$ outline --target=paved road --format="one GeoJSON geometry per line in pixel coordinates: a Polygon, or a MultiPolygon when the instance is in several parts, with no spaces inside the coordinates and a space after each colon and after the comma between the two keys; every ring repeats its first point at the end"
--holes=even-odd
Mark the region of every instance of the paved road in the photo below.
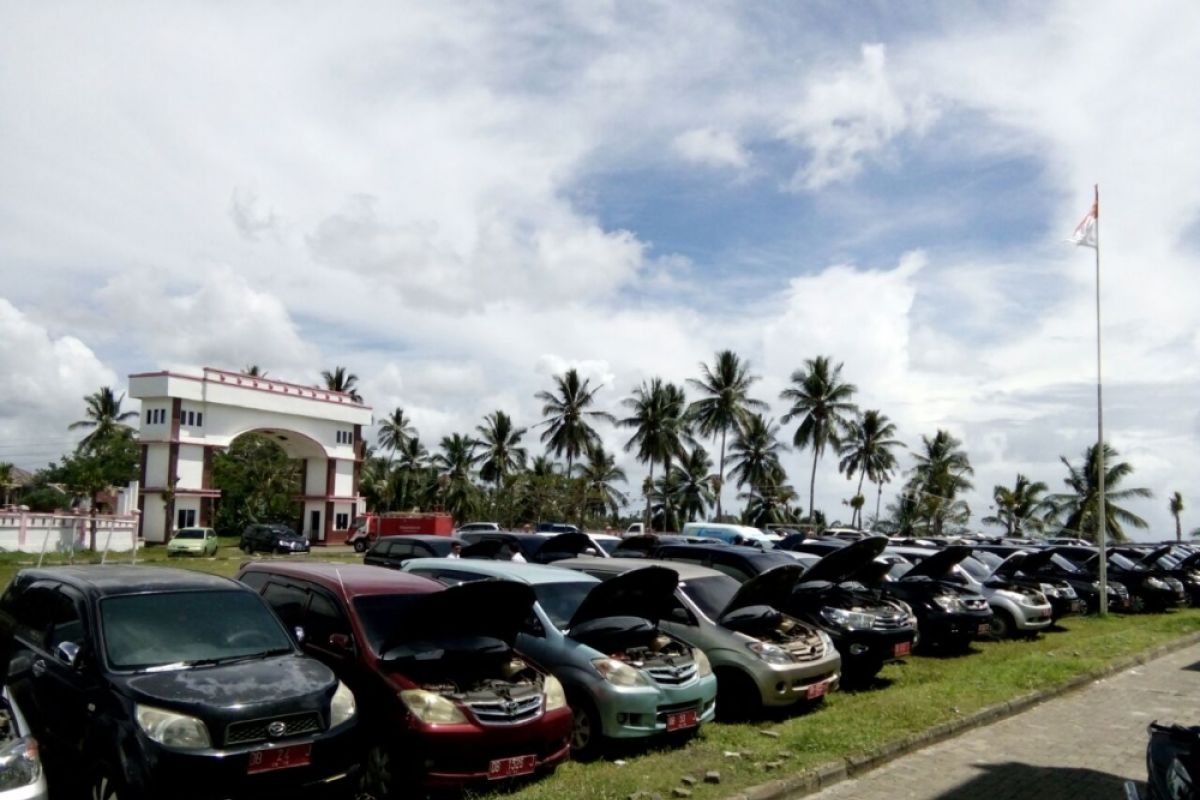
{"type": "Polygon", "coordinates": [[[1044,798],[1058,800],[1099,800],[1124,798],[1122,786],[1125,779],[1145,780],[1146,725],[1153,720],[1200,724],[1200,644],[1120,674],[1012,717],[902,758],[870,773],[834,786],[811,797],[820,800],[1012,800],[1019,798],[1044,798]]]}

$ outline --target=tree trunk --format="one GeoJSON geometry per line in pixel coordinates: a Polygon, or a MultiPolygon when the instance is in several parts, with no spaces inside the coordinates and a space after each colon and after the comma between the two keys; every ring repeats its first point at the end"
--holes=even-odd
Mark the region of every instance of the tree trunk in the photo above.
{"type": "Polygon", "coordinates": [[[664,521],[663,525],[664,531],[670,531],[677,527],[672,524],[673,510],[669,488],[668,485],[672,459],[668,453],[664,461],[664,521]]]}
{"type": "Polygon", "coordinates": [[[1180,516],[1177,512],[1175,515],[1176,531],[1176,537],[1178,543],[1182,541],[1181,525],[1180,516]]]}
{"type": "MultiPolygon", "coordinates": [[[[650,458],[649,485],[645,494],[645,503],[644,522],[643,533],[651,533],[651,499],[653,491],[653,475],[654,459],[650,458]]],[[[665,519],[664,521],[664,529],[665,527],[665,519]]]]}
{"type": "Polygon", "coordinates": [[[819,452],[818,448],[814,445],[813,452],[814,452],[813,463],[810,480],[810,499],[809,520],[810,524],[814,520],[815,500],[815,474],[818,460],[819,452]]]}
{"type": "Polygon", "coordinates": [[[876,526],[878,523],[880,514],[882,491],[882,480],[877,483],[877,502],[875,520],[876,526]]]}
{"type": "MultiPolygon", "coordinates": [[[[857,522],[851,521],[855,526],[860,529],[862,528],[862,504],[858,508],[854,509],[854,513],[853,517],[857,518],[857,522]]],[[[860,471],[860,478],[855,496],[859,498],[862,494],[862,488],[865,477],[865,471],[860,471]]]]}
{"type": "Polygon", "coordinates": [[[724,482],[725,450],[727,429],[722,427],[721,436],[721,442],[720,451],[718,491],[716,499],[716,520],[719,522],[722,516],[722,508],[721,495],[723,494],[724,482]]]}

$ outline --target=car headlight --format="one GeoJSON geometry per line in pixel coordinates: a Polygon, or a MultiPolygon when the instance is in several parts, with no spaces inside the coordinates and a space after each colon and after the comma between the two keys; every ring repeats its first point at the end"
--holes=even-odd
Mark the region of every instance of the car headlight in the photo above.
{"type": "Polygon", "coordinates": [[[697,667],[699,677],[705,677],[713,674],[711,663],[705,653],[701,650],[697,648],[693,648],[693,657],[697,667]]]}
{"type": "Polygon", "coordinates": [[[1159,578],[1155,577],[1150,577],[1145,580],[1145,585],[1150,588],[1157,589],[1168,589],[1166,582],[1159,578]]]}
{"type": "Polygon", "coordinates": [[[330,704],[330,727],[336,727],[352,719],[356,714],[356,700],[351,690],[340,680],[330,704]]]}
{"type": "Polygon", "coordinates": [[[208,730],[202,721],[195,717],[151,706],[137,704],[135,710],[136,721],[143,732],[152,740],[166,747],[180,749],[202,749],[212,747],[208,730]]]}
{"type": "Polygon", "coordinates": [[[9,743],[0,749],[0,791],[14,789],[35,783],[41,775],[42,769],[36,741],[30,738],[21,738],[9,743]]]}
{"type": "Polygon", "coordinates": [[[1059,597],[1060,593],[1057,587],[1056,587],[1051,584],[1041,583],[1038,588],[1048,597],[1059,597]]]}
{"type": "Polygon", "coordinates": [[[567,703],[564,689],[560,681],[552,675],[547,675],[543,685],[545,712],[554,711],[566,707],[567,703]]]}
{"type": "Polygon", "coordinates": [[[944,594],[942,595],[937,595],[932,598],[934,603],[943,610],[947,612],[953,612],[962,610],[962,602],[957,596],[944,594]]]}
{"type": "Polygon", "coordinates": [[[821,615],[832,624],[852,630],[873,628],[875,620],[874,614],[830,607],[826,607],[821,609],[821,615]]]}
{"type": "Polygon", "coordinates": [[[788,652],[781,648],[773,644],[759,641],[753,641],[746,644],[748,649],[768,664],[781,666],[794,664],[794,660],[788,652]]]}
{"type": "Polygon", "coordinates": [[[639,670],[619,660],[610,658],[593,659],[593,666],[608,682],[621,687],[633,687],[650,685],[648,678],[639,670]]]}
{"type": "Polygon", "coordinates": [[[400,698],[411,714],[422,722],[429,724],[444,724],[465,723],[466,719],[461,710],[450,700],[434,692],[420,689],[413,689],[400,691],[400,698]]]}

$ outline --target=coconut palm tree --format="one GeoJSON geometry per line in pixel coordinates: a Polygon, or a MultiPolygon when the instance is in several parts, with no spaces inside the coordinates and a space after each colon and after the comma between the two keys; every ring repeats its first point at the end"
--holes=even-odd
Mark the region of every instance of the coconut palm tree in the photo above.
{"type": "Polygon", "coordinates": [[[615,464],[615,458],[606,452],[601,444],[597,443],[588,448],[586,461],[581,465],[579,478],[583,485],[585,494],[584,507],[595,516],[604,516],[615,517],[626,500],[626,495],[616,488],[615,484],[627,482],[626,472],[615,464]]]}
{"type": "Polygon", "coordinates": [[[267,378],[268,376],[268,371],[261,369],[257,364],[245,366],[242,371],[242,373],[248,376],[254,377],[267,378]]]}
{"type": "Polygon", "coordinates": [[[517,428],[507,413],[499,409],[485,416],[483,425],[477,426],[476,430],[480,435],[478,443],[482,450],[479,456],[481,479],[493,483],[498,490],[500,484],[510,473],[523,468],[527,455],[526,449],[520,446],[521,439],[526,432],[527,428],[517,428]]]}
{"type": "MultiPolygon", "coordinates": [[[[859,418],[850,422],[845,436],[838,449],[841,456],[838,469],[850,479],[857,473],[859,481],[855,497],[861,499],[864,477],[877,484],[877,504],[875,516],[878,520],[883,483],[887,482],[898,465],[893,450],[905,447],[903,443],[895,439],[896,427],[887,416],[878,410],[871,409],[863,412],[859,418]]],[[[862,503],[858,503],[855,508],[856,526],[862,527],[862,503]]]]}
{"type": "Polygon", "coordinates": [[[718,519],[722,516],[721,492],[724,484],[727,434],[743,422],[752,410],[767,410],[765,402],[748,396],[750,388],[760,377],[750,374],[750,362],[743,360],[730,349],[715,353],[713,365],[700,364],[702,378],[687,380],[703,396],[688,406],[688,416],[693,420],[699,433],[705,436],[720,437],[720,443],[716,492],[716,515],[718,519]]]}
{"type": "Polygon", "coordinates": [[[126,421],[138,417],[138,411],[121,411],[125,393],[117,397],[111,388],[106,386],[85,397],[85,419],[74,422],[68,426],[68,430],[87,429],[91,431],[79,442],[78,449],[84,451],[91,449],[95,443],[107,440],[111,434],[117,431],[130,429],[126,421]]]}
{"type": "Polygon", "coordinates": [[[362,399],[357,390],[358,377],[341,366],[336,366],[333,371],[325,371],[321,373],[326,389],[348,395],[355,403],[362,403],[362,399]]]}
{"type": "Polygon", "coordinates": [[[402,407],[397,407],[381,422],[377,437],[379,446],[388,450],[393,454],[400,450],[408,440],[419,434],[404,411],[402,407]]]}
{"type": "Polygon", "coordinates": [[[715,479],[711,473],[712,461],[704,447],[697,445],[659,483],[658,491],[663,498],[670,497],[672,505],[685,521],[693,521],[698,517],[703,518],[716,499],[714,489],[715,479]]]}
{"type": "Polygon", "coordinates": [[[779,477],[784,473],[780,460],[780,452],[787,448],[778,440],[779,428],[772,419],[768,420],[762,414],[750,414],[738,429],[730,448],[732,459],[730,475],[738,487],[749,486],[749,496],[757,495],[765,485],[779,483],[779,477]]]}
{"type": "Polygon", "coordinates": [[[850,400],[857,390],[857,386],[841,381],[842,362],[833,367],[828,356],[819,356],[813,359],[806,359],[804,368],[793,371],[790,379],[792,385],[781,392],[780,397],[791,404],[789,411],[783,415],[782,421],[785,425],[793,419],[801,420],[793,438],[793,444],[799,449],[809,448],[814,452],[810,484],[809,516],[813,515],[815,503],[815,476],[817,464],[827,446],[838,447],[849,424],[849,417],[858,410],[850,400]]]}
{"type": "Polygon", "coordinates": [[[966,453],[961,447],[963,443],[946,431],[939,429],[934,437],[922,436],[923,450],[916,454],[908,489],[917,494],[922,513],[929,524],[934,536],[941,536],[946,522],[966,523],[971,511],[964,501],[958,499],[958,495],[971,489],[973,485],[969,479],[974,473],[966,453]]]}
{"type": "Polygon", "coordinates": [[[418,485],[422,475],[429,469],[429,454],[414,432],[414,435],[404,440],[394,455],[395,467],[392,473],[392,480],[399,484],[398,490],[393,493],[394,502],[402,509],[410,508],[414,505],[413,501],[415,493],[412,488],[418,485]]]}
{"type": "Polygon", "coordinates": [[[785,483],[769,478],[758,486],[756,491],[739,495],[748,502],[743,514],[743,522],[748,525],[762,528],[765,524],[794,522],[796,516],[790,506],[797,496],[793,488],[785,483]]]}
{"type": "Polygon", "coordinates": [[[12,487],[15,485],[14,476],[14,465],[6,462],[0,462],[0,490],[3,490],[3,501],[2,505],[6,506],[10,504],[10,496],[12,487]]]}
{"type": "Polygon", "coordinates": [[[555,392],[541,391],[534,396],[543,402],[542,414],[545,419],[539,424],[546,427],[540,438],[549,451],[560,457],[565,455],[567,463],[567,476],[571,478],[574,460],[586,451],[589,445],[598,442],[599,438],[589,420],[603,420],[611,423],[616,420],[608,412],[590,409],[601,386],[590,388],[590,379],[581,379],[576,368],[571,368],[562,375],[554,376],[555,392]]]}
{"type": "MultiPolygon", "coordinates": [[[[1048,499],[1054,506],[1054,516],[1063,528],[1095,541],[1098,535],[1099,479],[1101,464],[1100,452],[1095,444],[1086,449],[1082,465],[1072,465],[1065,456],[1059,457],[1069,473],[1064,480],[1069,492],[1051,495],[1048,499]]],[[[1149,526],[1145,520],[1116,503],[1133,498],[1151,498],[1154,494],[1147,488],[1118,488],[1135,470],[1129,463],[1116,461],[1118,452],[1105,443],[1103,449],[1103,461],[1105,488],[1105,526],[1109,539],[1119,542],[1126,539],[1124,525],[1144,530],[1149,526]]]]}
{"type": "Polygon", "coordinates": [[[478,443],[469,437],[456,433],[442,438],[440,445],[440,451],[433,456],[432,462],[438,473],[438,494],[443,508],[457,520],[466,520],[475,510],[477,503],[477,492],[471,476],[472,469],[475,463],[475,450],[478,443]]]}
{"type": "Polygon", "coordinates": [[[1169,499],[1169,510],[1175,520],[1177,542],[1182,542],[1181,514],[1184,509],[1184,504],[1182,496],[1179,491],[1175,491],[1169,499]]]}
{"type": "Polygon", "coordinates": [[[982,522],[986,524],[1003,525],[1006,529],[1006,535],[1010,537],[1027,535],[1026,526],[1038,532],[1042,529],[1042,518],[1053,509],[1053,505],[1042,496],[1048,491],[1047,485],[1040,481],[1031,481],[1022,474],[1017,474],[1015,483],[1011,489],[1002,485],[996,485],[992,493],[996,509],[996,515],[983,517],[982,522]]]}
{"type": "MultiPolygon", "coordinates": [[[[685,442],[688,437],[685,429],[681,392],[656,377],[633,389],[633,395],[622,400],[622,405],[630,409],[630,416],[617,420],[619,426],[633,429],[633,434],[624,446],[626,452],[636,452],[638,460],[649,465],[649,484],[653,486],[655,462],[667,463],[673,456],[682,458],[686,453],[685,442]]],[[[645,526],[649,529],[651,510],[650,493],[646,493],[645,526]]]]}

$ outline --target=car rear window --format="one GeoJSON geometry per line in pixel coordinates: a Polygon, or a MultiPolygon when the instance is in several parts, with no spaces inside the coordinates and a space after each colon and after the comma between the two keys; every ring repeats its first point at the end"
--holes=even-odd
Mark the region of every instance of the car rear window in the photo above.
{"type": "Polygon", "coordinates": [[[162,592],[108,597],[100,602],[99,613],[107,662],[115,670],[165,669],[231,661],[292,650],[291,641],[280,624],[257,595],[249,591],[205,591],[162,592]]]}
{"type": "Polygon", "coordinates": [[[538,584],[533,587],[539,603],[546,614],[558,628],[565,629],[586,596],[597,584],[593,582],[559,582],[538,584]]]}
{"type": "Polygon", "coordinates": [[[377,654],[383,653],[395,637],[409,623],[411,611],[418,602],[427,595],[414,593],[398,595],[368,595],[356,597],[353,601],[354,608],[360,619],[369,647],[377,654]]]}
{"type": "Polygon", "coordinates": [[[717,619],[732,600],[740,586],[738,581],[727,576],[723,575],[692,579],[680,582],[679,587],[710,619],[717,619]]]}
{"type": "Polygon", "coordinates": [[[174,537],[176,539],[204,539],[204,531],[199,529],[182,529],[177,532],[174,537]]]}

